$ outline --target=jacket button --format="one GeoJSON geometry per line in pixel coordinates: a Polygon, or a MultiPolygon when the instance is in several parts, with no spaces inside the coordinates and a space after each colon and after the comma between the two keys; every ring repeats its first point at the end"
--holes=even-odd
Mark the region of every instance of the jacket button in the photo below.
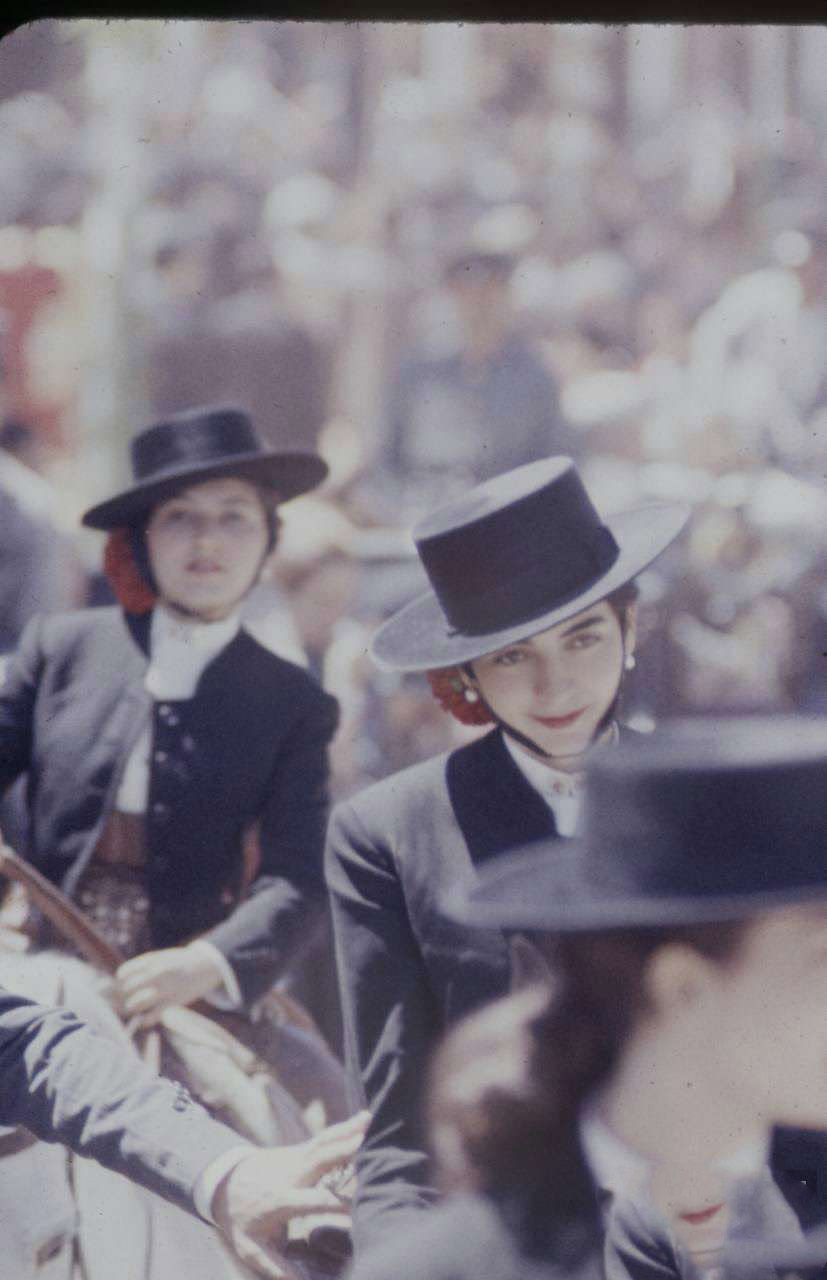
{"type": "Polygon", "coordinates": [[[162,764],[166,762],[168,758],[168,753],[163,750],[156,750],[154,753],[154,759],[156,763],[162,764]]]}
{"type": "Polygon", "coordinates": [[[152,816],[159,821],[164,821],[169,817],[170,811],[169,805],[163,802],[158,801],[153,803],[152,808],[152,816]]]}
{"type": "Polygon", "coordinates": [[[173,1108],[177,1111],[185,1111],[193,1101],[189,1091],[183,1086],[177,1083],[175,1099],[173,1103],[173,1108]]]}
{"type": "Polygon", "coordinates": [[[180,716],[172,707],[165,703],[158,706],[158,715],[165,723],[171,727],[176,727],[180,722],[180,716]]]}

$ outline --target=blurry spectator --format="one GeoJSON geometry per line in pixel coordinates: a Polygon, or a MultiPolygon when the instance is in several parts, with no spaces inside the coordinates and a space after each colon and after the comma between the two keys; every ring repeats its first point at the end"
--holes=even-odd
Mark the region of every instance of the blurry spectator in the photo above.
{"type": "Polygon", "coordinates": [[[76,562],[68,544],[52,521],[54,498],[51,487],[28,463],[36,455],[36,436],[27,423],[14,419],[7,419],[0,430],[0,584],[0,654],[12,651],[28,619],[38,612],[49,613],[77,602],[81,586],[76,562]]]}
{"type": "Polygon", "coordinates": [[[561,416],[555,383],[526,338],[515,329],[508,297],[513,260],[503,253],[469,252],[452,259],[445,273],[445,282],[454,298],[459,322],[459,348],[450,355],[439,357],[413,355],[403,361],[389,398],[387,443],[383,463],[422,508],[437,505],[446,495],[446,489],[484,480],[515,466],[549,454],[571,452],[571,438],[561,416]]]}
{"type": "Polygon", "coordinates": [[[311,562],[298,565],[287,571],[286,582],[292,612],[310,669],[320,680],[324,679],[324,660],[335,633],[337,623],[346,616],[358,584],[359,573],[358,566],[351,556],[342,548],[331,548],[311,562]]]}
{"type": "MultiPolygon", "coordinates": [[[[32,467],[39,455],[37,435],[27,423],[19,419],[7,418],[0,429],[0,624],[0,685],[6,656],[14,650],[24,626],[36,613],[49,613],[79,603],[82,588],[81,573],[70,542],[57,528],[52,519],[55,497],[51,487],[32,467]]],[[[0,829],[13,847],[23,847],[26,827],[21,783],[0,800],[0,829]]]]}
{"type": "Polygon", "coordinates": [[[209,228],[204,219],[173,219],[158,236],[141,302],[149,332],[144,357],[147,397],[144,416],[178,411],[197,403],[220,400],[207,385],[219,354],[205,324],[205,314],[209,297],[209,228]]]}
{"type": "Polygon", "coordinates": [[[205,400],[238,404],[249,411],[269,443],[275,446],[314,449],[326,416],[329,357],[315,336],[291,319],[280,291],[278,275],[270,254],[254,235],[225,226],[213,226],[205,210],[193,222],[181,216],[157,247],[155,258],[157,320],[148,339],[149,396],[153,412],[171,412],[205,400]],[[276,417],[280,423],[277,440],[267,428],[276,417]]]}
{"type": "Polygon", "coordinates": [[[330,358],[318,338],[290,316],[272,256],[256,238],[224,236],[217,241],[215,271],[223,270],[225,286],[206,316],[207,329],[223,359],[212,375],[220,386],[219,398],[244,403],[267,437],[268,425],[276,416],[279,422],[279,440],[270,438],[270,444],[313,450],[326,417],[330,358]]]}
{"type": "Polygon", "coordinates": [[[727,282],[715,303],[703,313],[694,328],[690,369],[695,391],[696,411],[699,419],[720,410],[730,416],[740,432],[741,447],[759,459],[789,466],[807,465],[818,456],[825,457],[825,447],[809,427],[811,417],[827,406],[827,382],[822,355],[827,345],[827,236],[815,229],[808,236],[797,230],[786,230],[774,238],[776,264],[738,275],[727,282]]]}

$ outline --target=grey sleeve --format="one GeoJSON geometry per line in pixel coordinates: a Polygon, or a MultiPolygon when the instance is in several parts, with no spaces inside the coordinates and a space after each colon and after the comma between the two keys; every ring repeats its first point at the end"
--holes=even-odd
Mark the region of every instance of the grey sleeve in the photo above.
{"type": "Polygon", "coordinates": [[[132,1059],[115,1043],[100,1035],[70,1013],[40,1006],[0,988],[0,1123],[25,1126],[44,1141],[59,1142],[194,1212],[193,1190],[199,1175],[213,1159],[240,1142],[237,1133],[212,1120],[182,1087],[162,1079],[132,1059]]]}
{"type": "Polygon", "coordinates": [[[433,1203],[436,1195],[429,1185],[422,1117],[422,1089],[424,1066],[432,1051],[434,1017],[428,979],[409,920],[403,889],[387,851],[366,831],[353,805],[344,803],[332,813],[325,864],[331,900],[336,963],[343,1016],[346,1064],[357,1104],[370,1108],[373,1117],[357,1160],[358,1188],[354,1219],[354,1238],[358,1249],[381,1239],[413,1211],[420,1211],[433,1203]]]}

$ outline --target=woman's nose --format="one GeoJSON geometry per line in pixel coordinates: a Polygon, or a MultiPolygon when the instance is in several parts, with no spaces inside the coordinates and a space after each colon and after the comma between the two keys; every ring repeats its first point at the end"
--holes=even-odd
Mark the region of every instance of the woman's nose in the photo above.
{"type": "Polygon", "coordinates": [[[537,697],[549,698],[556,697],[567,690],[572,683],[574,676],[570,662],[568,662],[565,654],[546,654],[537,663],[535,674],[535,689],[537,697]]]}
{"type": "Polygon", "coordinates": [[[196,541],[200,544],[209,544],[214,541],[219,531],[219,527],[218,522],[208,517],[202,516],[196,518],[194,522],[193,534],[196,541]]]}
{"type": "Polygon", "coordinates": [[[539,696],[545,696],[561,684],[558,664],[547,658],[543,658],[537,662],[535,669],[535,693],[539,696]]]}

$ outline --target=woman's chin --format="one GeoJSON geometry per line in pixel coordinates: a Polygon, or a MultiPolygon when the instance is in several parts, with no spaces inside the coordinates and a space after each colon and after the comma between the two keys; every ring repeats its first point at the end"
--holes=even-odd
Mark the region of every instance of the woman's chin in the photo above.
{"type": "Polygon", "coordinates": [[[578,725],[576,730],[551,731],[547,730],[536,731],[527,730],[528,735],[552,758],[562,760],[579,757],[587,751],[591,742],[591,732],[585,731],[578,725]]]}
{"type": "Polygon", "coordinates": [[[235,607],[235,602],[229,603],[222,599],[216,600],[190,594],[187,598],[169,599],[163,599],[163,603],[170,612],[179,617],[204,622],[219,621],[229,616],[235,607]]]}

